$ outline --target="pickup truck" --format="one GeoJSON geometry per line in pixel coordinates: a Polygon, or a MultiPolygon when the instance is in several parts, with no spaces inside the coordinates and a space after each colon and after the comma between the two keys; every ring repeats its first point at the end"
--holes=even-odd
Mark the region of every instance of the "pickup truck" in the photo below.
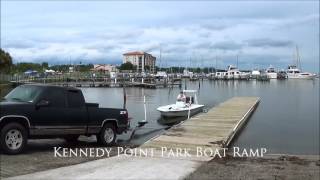
{"type": "Polygon", "coordinates": [[[20,153],[25,149],[28,139],[45,138],[64,138],[68,141],[76,141],[81,134],[87,136],[96,135],[98,142],[106,146],[114,145],[117,135],[127,131],[130,125],[127,109],[103,108],[99,108],[99,104],[91,103],[86,103],[81,90],[69,87],[62,87],[50,85],[31,84],[27,85],[22,85],[17,87],[7,94],[0,103],[0,147],[6,154],[16,154],[20,153]]]}

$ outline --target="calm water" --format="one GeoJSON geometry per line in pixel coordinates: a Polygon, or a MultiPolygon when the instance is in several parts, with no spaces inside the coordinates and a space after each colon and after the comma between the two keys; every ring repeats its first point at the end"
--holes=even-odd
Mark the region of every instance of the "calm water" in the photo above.
{"type": "MultiPolygon", "coordinates": [[[[200,89],[198,93],[199,102],[204,104],[210,108],[234,96],[257,96],[261,97],[261,101],[257,109],[237,139],[235,140],[234,145],[245,148],[251,147],[254,148],[266,147],[270,153],[310,154],[319,154],[319,80],[272,80],[268,82],[244,81],[231,81],[227,82],[221,81],[200,81],[200,89]]],[[[132,118],[133,116],[132,125],[134,125],[140,120],[144,119],[143,100],[143,96],[146,95],[147,107],[147,117],[148,123],[145,128],[137,131],[131,143],[138,144],[154,136],[167,126],[161,124],[160,113],[156,111],[157,106],[173,103],[180,90],[177,88],[169,89],[165,88],[155,89],[127,88],[127,107],[132,118]]],[[[98,102],[105,107],[121,107],[123,104],[123,92],[121,88],[109,88],[105,89],[97,88],[84,88],[83,91],[87,101],[94,102],[98,102]]],[[[187,89],[199,89],[199,82],[187,82],[187,89]]],[[[124,140],[128,139],[129,135],[119,137],[124,140]]]]}
{"type": "MultiPolygon", "coordinates": [[[[270,153],[309,154],[319,154],[319,79],[314,80],[272,80],[268,82],[244,81],[231,81],[227,82],[221,81],[200,81],[200,88],[198,94],[199,102],[210,108],[234,96],[257,96],[261,97],[261,102],[249,121],[235,140],[233,145],[245,148],[255,148],[266,147],[270,153]]],[[[127,96],[127,108],[132,119],[132,126],[136,125],[138,121],[144,119],[143,96],[146,95],[147,113],[147,119],[149,123],[143,128],[137,131],[131,142],[134,144],[140,144],[161,132],[169,126],[163,124],[164,120],[160,119],[160,113],[155,110],[159,106],[174,103],[176,97],[180,90],[179,88],[168,89],[168,88],[151,89],[133,88],[126,88],[127,96]]],[[[87,102],[99,102],[101,107],[122,107],[123,103],[123,92],[122,88],[82,88],[87,102]]],[[[187,82],[187,89],[199,89],[199,82],[187,82]]],[[[125,142],[129,139],[130,134],[126,134],[119,137],[120,141],[125,142]]]]}

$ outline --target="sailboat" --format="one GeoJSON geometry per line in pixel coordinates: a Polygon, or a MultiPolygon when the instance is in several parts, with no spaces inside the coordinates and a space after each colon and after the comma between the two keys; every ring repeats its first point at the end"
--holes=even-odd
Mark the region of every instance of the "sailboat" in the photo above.
{"type": "Polygon", "coordinates": [[[316,76],[316,74],[314,74],[307,72],[301,72],[301,64],[299,52],[297,45],[296,47],[296,64],[293,65],[289,65],[287,71],[286,71],[288,80],[289,79],[314,79],[316,76]],[[299,69],[297,66],[298,64],[300,67],[299,69]]]}

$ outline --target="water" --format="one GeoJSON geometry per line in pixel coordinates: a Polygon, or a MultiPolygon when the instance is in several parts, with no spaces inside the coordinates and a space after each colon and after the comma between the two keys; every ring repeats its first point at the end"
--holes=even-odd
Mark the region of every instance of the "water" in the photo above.
{"type": "MultiPolygon", "coordinates": [[[[198,94],[198,99],[201,104],[205,104],[208,109],[234,96],[257,96],[261,98],[261,102],[248,122],[232,145],[244,148],[257,148],[266,147],[269,153],[310,154],[319,154],[319,79],[314,80],[271,80],[270,82],[248,81],[200,81],[200,88],[198,94]]],[[[134,137],[130,143],[135,144],[140,144],[160,133],[169,126],[162,123],[165,121],[160,118],[160,113],[155,110],[159,106],[174,103],[177,95],[180,91],[179,87],[171,89],[167,88],[152,89],[132,88],[126,88],[127,96],[127,108],[129,112],[129,116],[133,118],[131,121],[132,126],[136,126],[137,122],[144,119],[143,96],[146,95],[147,113],[147,119],[149,123],[143,128],[137,131],[134,137]]],[[[82,88],[87,102],[98,102],[101,107],[123,107],[123,92],[122,88],[82,88]]],[[[199,89],[199,82],[187,82],[187,89],[199,89]]],[[[126,134],[119,137],[120,141],[126,143],[131,134],[126,134]]]]}
{"type": "MultiPolygon", "coordinates": [[[[261,101],[258,107],[239,136],[235,140],[233,145],[245,148],[251,147],[254,148],[266,147],[270,153],[309,154],[319,154],[319,79],[315,80],[271,80],[270,82],[248,81],[200,81],[200,89],[198,94],[199,102],[204,104],[210,108],[234,96],[256,96],[261,97],[261,101]]],[[[147,117],[148,123],[145,129],[138,130],[132,142],[138,144],[154,136],[167,126],[161,124],[160,113],[155,110],[159,106],[174,103],[176,97],[180,90],[179,88],[169,89],[165,88],[155,89],[127,88],[127,107],[131,117],[133,117],[132,124],[136,124],[140,120],[144,119],[143,100],[143,95],[146,95],[147,105],[147,117]]],[[[94,102],[98,102],[105,107],[122,107],[123,103],[123,93],[122,89],[118,88],[100,89],[102,88],[91,88],[89,89],[83,89],[87,101],[94,102]]],[[[187,82],[188,89],[199,89],[199,82],[187,82]]],[[[122,136],[121,138],[125,139],[129,136],[122,136]]]]}

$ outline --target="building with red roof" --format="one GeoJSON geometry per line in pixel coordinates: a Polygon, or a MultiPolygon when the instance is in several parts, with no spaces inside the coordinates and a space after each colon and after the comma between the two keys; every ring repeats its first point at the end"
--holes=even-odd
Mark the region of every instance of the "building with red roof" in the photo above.
{"type": "Polygon", "coordinates": [[[148,53],[141,51],[135,51],[131,52],[128,52],[123,54],[123,63],[125,63],[129,62],[136,66],[138,72],[154,72],[155,70],[156,57],[155,57],[148,53]]]}

